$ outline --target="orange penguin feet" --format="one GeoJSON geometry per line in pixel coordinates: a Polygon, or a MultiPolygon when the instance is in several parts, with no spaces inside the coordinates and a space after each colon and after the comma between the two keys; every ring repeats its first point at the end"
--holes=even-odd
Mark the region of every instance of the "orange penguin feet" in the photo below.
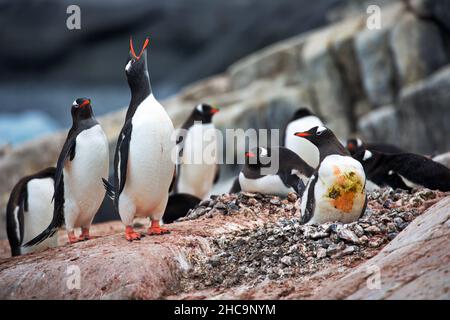
{"type": "Polygon", "coordinates": [[[96,237],[90,235],[89,232],[89,228],[81,228],[82,233],[81,234],[79,237],[79,241],[87,241],[85,240],[95,239],[96,237]]]}
{"type": "Polygon", "coordinates": [[[154,221],[152,219],[151,225],[147,232],[148,235],[158,235],[167,234],[171,232],[168,229],[162,228],[161,228],[158,220],[154,221]]]}
{"type": "Polygon", "coordinates": [[[68,240],[70,244],[72,244],[78,242],[78,238],[76,236],[74,231],[68,231],[68,240]]]}
{"type": "Polygon", "coordinates": [[[135,232],[132,226],[126,226],[125,235],[126,239],[129,241],[140,240],[141,236],[141,234],[137,232],[135,232]]]}

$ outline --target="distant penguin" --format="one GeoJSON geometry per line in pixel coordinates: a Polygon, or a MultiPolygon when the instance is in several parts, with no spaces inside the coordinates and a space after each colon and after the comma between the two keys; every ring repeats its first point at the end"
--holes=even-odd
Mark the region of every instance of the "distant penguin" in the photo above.
{"type": "Polygon", "coordinates": [[[7,229],[7,233],[11,250],[13,256],[34,252],[41,251],[47,248],[57,246],[57,236],[56,234],[37,245],[29,247],[22,247],[22,245],[39,235],[52,221],[53,213],[53,206],[52,199],[54,192],[54,177],[56,170],[53,166],[23,178],[13,187],[7,206],[6,217],[7,229]]]}
{"type": "Polygon", "coordinates": [[[186,216],[190,209],[194,208],[202,201],[199,198],[189,194],[180,193],[176,194],[169,195],[168,203],[163,216],[162,221],[164,224],[168,224],[172,223],[178,219],[186,216]]]}
{"type": "Polygon", "coordinates": [[[305,132],[299,132],[295,133],[296,136],[311,142],[317,147],[320,153],[320,163],[309,181],[301,201],[300,209],[302,223],[317,224],[334,221],[340,221],[344,223],[349,223],[358,219],[364,213],[367,202],[365,187],[366,179],[363,167],[357,160],[353,159],[331,130],[320,125],[305,132]]]}
{"type": "Polygon", "coordinates": [[[130,38],[130,59],[125,69],[128,82],[131,92],[131,99],[126,115],[125,122],[119,135],[114,158],[114,186],[104,179],[108,195],[113,199],[115,207],[126,227],[125,236],[128,241],[139,240],[142,235],[133,229],[133,221],[135,217],[150,217],[151,225],[146,232],[150,235],[159,235],[170,232],[168,230],[160,227],[160,221],[165,211],[168,199],[169,188],[173,179],[175,164],[171,156],[175,146],[175,142],[172,136],[174,129],[172,122],[162,105],[157,101],[152,93],[147,65],[147,58],[146,47],[149,42],[147,38],[140,53],[136,55],[130,38]]]}
{"type": "Polygon", "coordinates": [[[298,138],[293,135],[297,132],[301,132],[306,131],[316,126],[322,126],[324,125],[320,118],[307,109],[305,108],[299,108],[294,114],[287,125],[285,133],[284,146],[293,151],[303,159],[307,164],[315,169],[319,163],[319,152],[316,146],[307,140],[298,138]]]}
{"type": "Polygon", "coordinates": [[[302,194],[306,183],[314,170],[294,152],[284,147],[277,147],[269,148],[259,147],[246,153],[246,163],[239,175],[238,180],[233,186],[231,192],[236,192],[241,190],[247,192],[255,192],[272,195],[286,196],[290,192],[295,192],[302,194]],[[266,174],[262,169],[267,169],[278,160],[278,169],[272,174],[266,174]],[[277,160],[276,153],[278,153],[278,158],[277,160]]]}
{"type": "Polygon", "coordinates": [[[37,244],[51,236],[65,223],[70,243],[90,239],[89,231],[92,221],[104,198],[105,193],[101,179],[108,176],[109,155],[107,138],[99,123],[94,117],[90,98],[79,98],[74,101],[71,110],[73,124],[69,132],[57,162],[54,187],[54,209],[53,218],[47,229],[25,245],[29,246],[37,244]],[[75,235],[74,228],[81,227],[81,234],[78,239],[75,235]]]}
{"type": "Polygon", "coordinates": [[[216,130],[212,122],[212,117],[220,110],[206,104],[199,104],[194,109],[190,116],[181,127],[181,132],[177,140],[180,156],[179,164],[177,168],[177,176],[174,188],[174,193],[187,193],[195,196],[201,199],[205,198],[211,190],[214,183],[218,180],[219,176],[217,141],[216,130]],[[208,158],[203,159],[204,155],[208,158]]]}
{"type": "Polygon", "coordinates": [[[393,188],[400,188],[408,190],[415,188],[424,187],[430,189],[444,191],[450,191],[450,169],[445,166],[430,159],[424,156],[411,153],[404,153],[390,154],[367,150],[363,149],[355,154],[353,157],[361,162],[370,179],[380,186],[387,185],[393,188]]]}
{"type": "Polygon", "coordinates": [[[396,153],[404,153],[406,152],[402,149],[396,146],[391,144],[381,143],[363,143],[361,139],[357,138],[352,138],[354,139],[349,139],[348,138],[346,147],[352,156],[353,155],[357,152],[362,149],[366,149],[370,151],[375,151],[385,153],[395,154],[396,153]]]}

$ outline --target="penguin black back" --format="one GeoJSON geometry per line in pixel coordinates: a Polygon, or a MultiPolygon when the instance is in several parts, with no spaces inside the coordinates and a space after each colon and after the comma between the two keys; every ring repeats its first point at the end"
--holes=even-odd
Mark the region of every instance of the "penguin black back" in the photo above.
{"type": "Polygon", "coordinates": [[[6,217],[7,231],[8,238],[11,249],[12,256],[20,255],[20,248],[22,244],[24,233],[24,212],[28,211],[28,201],[27,186],[28,182],[34,179],[54,178],[56,168],[50,167],[33,174],[22,178],[18,182],[14,187],[10,195],[7,205],[6,217]],[[17,232],[19,230],[20,238],[17,232]],[[17,208],[17,212],[15,212],[17,208]]]}
{"type": "Polygon", "coordinates": [[[407,153],[404,150],[396,146],[391,144],[379,143],[366,143],[362,142],[359,138],[354,138],[352,139],[348,139],[347,142],[346,147],[352,156],[353,155],[358,152],[362,150],[366,150],[375,151],[383,153],[393,154],[400,153],[407,153]]]}

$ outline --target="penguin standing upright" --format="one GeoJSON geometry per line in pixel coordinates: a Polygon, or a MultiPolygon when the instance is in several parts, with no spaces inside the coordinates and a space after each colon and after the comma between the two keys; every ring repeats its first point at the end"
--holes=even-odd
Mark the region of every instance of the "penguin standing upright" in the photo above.
{"type": "Polygon", "coordinates": [[[114,186],[103,180],[109,196],[113,199],[115,207],[126,227],[125,234],[127,240],[131,241],[141,239],[141,234],[133,230],[133,221],[135,216],[150,217],[151,225],[148,231],[148,235],[156,235],[168,233],[167,229],[161,228],[159,222],[163,215],[168,201],[169,190],[173,177],[175,166],[171,156],[175,146],[175,142],[172,136],[174,129],[172,122],[164,108],[155,98],[152,93],[147,65],[147,58],[146,47],[149,43],[147,38],[139,55],[135,53],[131,39],[130,40],[130,59],[125,68],[127,78],[131,93],[131,99],[123,127],[119,135],[114,158],[114,186]]]}
{"type": "Polygon", "coordinates": [[[302,198],[300,207],[302,223],[323,223],[333,221],[340,221],[345,223],[349,223],[356,220],[364,213],[367,202],[365,187],[366,179],[363,167],[358,161],[352,158],[344,147],[340,143],[331,130],[320,125],[305,132],[296,132],[295,136],[308,140],[316,146],[320,152],[319,165],[313,174],[306,187],[306,189],[302,198]]]}
{"type": "Polygon", "coordinates": [[[177,169],[177,175],[174,190],[175,193],[185,193],[193,195],[201,199],[208,195],[213,185],[219,179],[219,167],[217,163],[217,141],[216,130],[212,122],[212,117],[220,110],[206,104],[198,104],[181,128],[182,131],[177,140],[177,144],[180,154],[180,163],[177,169]]]}
{"type": "Polygon", "coordinates": [[[305,139],[298,139],[293,135],[297,132],[301,132],[306,131],[316,126],[323,126],[323,123],[319,117],[314,114],[309,110],[305,108],[300,108],[293,115],[286,127],[285,133],[284,146],[293,151],[310,166],[315,169],[319,163],[319,151],[315,145],[305,139]]]}
{"type": "Polygon", "coordinates": [[[443,165],[421,155],[409,153],[403,153],[389,154],[363,149],[354,154],[354,158],[361,162],[370,179],[379,185],[388,185],[394,188],[400,188],[408,190],[415,188],[419,188],[424,187],[430,189],[444,191],[450,191],[450,169],[443,165]]]}
{"type": "Polygon", "coordinates": [[[54,192],[54,177],[56,170],[53,166],[23,178],[13,187],[7,206],[6,217],[7,229],[7,233],[12,255],[13,256],[44,250],[44,249],[57,246],[57,236],[56,234],[35,246],[29,247],[22,247],[22,245],[39,235],[52,221],[53,213],[53,206],[52,199],[54,192]]]}
{"type": "Polygon", "coordinates": [[[306,183],[314,170],[294,152],[284,147],[277,147],[269,148],[259,147],[246,153],[246,163],[232,187],[230,192],[235,193],[239,191],[254,192],[273,195],[286,196],[290,192],[295,192],[302,194],[306,183]],[[276,172],[272,174],[267,174],[263,172],[263,168],[268,168],[277,160],[279,161],[276,172]],[[278,159],[275,158],[275,153],[278,153],[278,159]]]}
{"type": "Polygon", "coordinates": [[[100,125],[94,117],[90,98],[80,98],[74,101],[71,110],[73,124],[69,132],[57,162],[54,186],[54,209],[53,218],[47,229],[25,245],[34,245],[53,235],[64,222],[68,233],[69,243],[90,239],[89,230],[92,221],[104,198],[105,193],[101,179],[108,176],[109,155],[107,138],[100,125]],[[81,234],[78,239],[75,235],[74,228],[81,227],[81,234]]]}

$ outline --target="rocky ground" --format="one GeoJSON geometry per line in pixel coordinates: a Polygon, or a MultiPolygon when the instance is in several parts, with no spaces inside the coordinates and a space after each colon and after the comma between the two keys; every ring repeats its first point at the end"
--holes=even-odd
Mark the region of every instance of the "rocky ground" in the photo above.
{"type": "MultiPolygon", "coordinates": [[[[116,222],[94,225],[93,232],[99,238],[70,245],[64,245],[39,253],[0,259],[0,298],[7,299],[185,299],[231,298],[236,299],[369,298],[385,299],[392,297],[448,298],[450,258],[449,238],[450,194],[427,190],[418,190],[410,194],[401,190],[383,189],[370,194],[367,211],[361,219],[352,224],[330,223],[318,226],[300,225],[298,218],[298,199],[294,193],[286,199],[247,193],[220,195],[205,201],[187,217],[169,226],[172,234],[156,237],[145,237],[140,241],[129,243],[124,238],[122,224],[116,222]],[[382,288],[376,291],[366,291],[367,264],[379,266],[383,273],[382,288]],[[67,287],[69,269],[74,266],[80,269],[81,284],[79,289],[67,287]]],[[[139,221],[136,227],[145,233],[146,222],[139,221]]]]}
{"type": "Polygon", "coordinates": [[[205,201],[185,219],[210,218],[217,215],[240,215],[247,218],[258,214],[271,215],[278,218],[254,229],[237,231],[213,240],[213,254],[196,261],[192,261],[194,268],[185,274],[182,283],[183,291],[190,291],[208,288],[228,288],[244,284],[251,287],[268,280],[296,278],[311,275],[328,267],[332,262],[339,261],[346,265],[353,265],[372,257],[385,245],[392,240],[428,207],[443,197],[444,193],[428,190],[419,190],[411,194],[405,191],[388,188],[369,193],[368,209],[360,220],[351,224],[331,223],[320,225],[301,225],[297,212],[298,204],[297,195],[293,193],[283,200],[278,197],[247,193],[224,195],[205,201]]]}

